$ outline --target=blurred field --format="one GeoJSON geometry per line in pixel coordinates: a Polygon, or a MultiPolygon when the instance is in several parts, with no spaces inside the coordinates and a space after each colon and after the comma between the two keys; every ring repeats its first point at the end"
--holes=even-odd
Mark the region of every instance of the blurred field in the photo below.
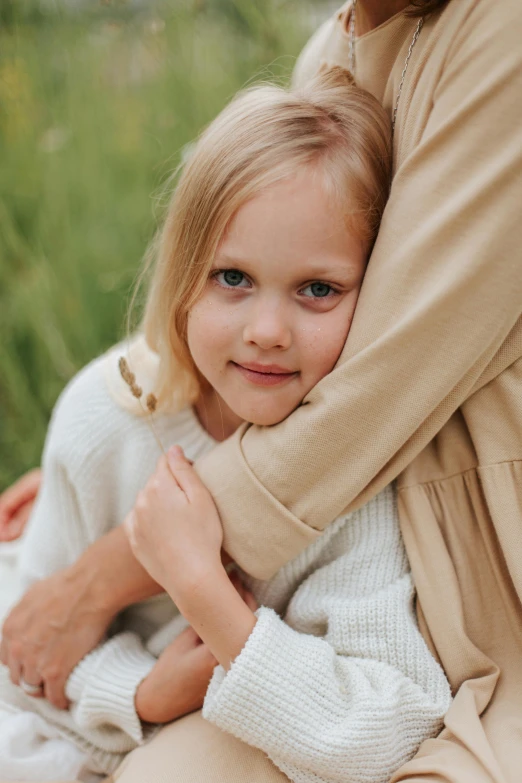
{"type": "Polygon", "coordinates": [[[128,295],[146,247],[161,216],[160,188],[178,162],[181,150],[220,109],[233,93],[253,77],[288,76],[295,58],[311,30],[311,12],[301,0],[171,0],[167,2],[89,2],[69,4],[0,0],[0,490],[27,468],[38,464],[52,404],[67,381],[81,366],[122,336],[128,295]]]}

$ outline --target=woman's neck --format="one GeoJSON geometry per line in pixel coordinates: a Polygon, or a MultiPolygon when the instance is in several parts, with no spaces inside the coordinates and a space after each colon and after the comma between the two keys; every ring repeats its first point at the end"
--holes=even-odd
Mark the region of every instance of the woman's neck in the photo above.
{"type": "Polygon", "coordinates": [[[224,440],[234,433],[243,421],[240,417],[236,415],[211,386],[206,389],[202,390],[200,396],[194,405],[197,416],[202,426],[214,440],[220,442],[224,440]]]}
{"type": "Polygon", "coordinates": [[[385,22],[393,16],[406,8],[410,4],[410,0],[357,0],[356,15],[356,34],[360,36],[374,29],[385,22]]]}

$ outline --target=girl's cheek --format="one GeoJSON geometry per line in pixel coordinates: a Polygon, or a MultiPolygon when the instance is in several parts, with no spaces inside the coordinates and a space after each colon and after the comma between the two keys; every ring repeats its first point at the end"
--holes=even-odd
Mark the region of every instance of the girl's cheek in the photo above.
{"type": "Polygon", "coordinates": [[[315,383],[317,382],[331,371],[335,365],[344,347],[349,330],[351,319],[346,312],[334,311],[326,316],[302,326],[300,337],[302,355],[306,360],[310,374],[314,376],[315,383]]]}
{"type": "Polygon", "coordinates": [[[233,320],[228,308],[222,304],[217,303],[211,298],[203,298],[195,304],[189,313],[187,328],[187,334],[189,349],[196,363],[200,360],[206,363],[213,359],[212,364],[219,362],[221,354],[225,352],[231,340],[234,330],[233,320]]]}

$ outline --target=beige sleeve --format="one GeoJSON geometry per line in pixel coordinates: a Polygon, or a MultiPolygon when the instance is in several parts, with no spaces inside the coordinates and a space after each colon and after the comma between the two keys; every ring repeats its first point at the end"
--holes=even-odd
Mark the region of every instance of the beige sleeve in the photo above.
{"type": "Polygon", "coordinates": [[[421,141],[397,171],[379,235],[365,279],[352,329],[337,368],[311,391],[300,408],[281,424],[268,428],[245,426],[197,464],[198,471],[216,499],[225,531],[225,548],[243,568],[259,578],[268,578],[314,539],[341,511],[358,506],[369,499],[401,472],[433,437],[465,399],[520,317],[522,297],[522,275],[520,270],[522,182],[522,100],[522,8],[519,3],[494,4],[482,2],[475,5],[443,65],[430,116],[421,141]]]}

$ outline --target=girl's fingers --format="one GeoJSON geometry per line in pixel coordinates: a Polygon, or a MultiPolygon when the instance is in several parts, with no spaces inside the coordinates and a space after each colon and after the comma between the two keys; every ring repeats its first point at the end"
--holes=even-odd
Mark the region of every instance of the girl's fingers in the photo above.
{"type": "Polygon", "coordinates": [[[186,459],[182,450],[179,446],[174,446],[169,449],[167,456],[168,460],[168,464],[178,484],[191,501],[197,492],[201,491],[204,486],[189,460],[186,459]]]}
{"type": "Polygon", "coordinates": [[[175,486],[182,491],[184,491],[178,479],[177,472],[173,467],[167,455],[162,455],[158,462],[156,475],[161,482],[167,482],[166,486],[172,486],[172,482],[174,482],[175,486]]]}
{"type": "Polygon", "coordinates": [[[181,654],[188,652],[201,644],[201,640],[195,630],[191,626],[187,626],[170,644],[166,649],[172,653],[181,654]]]}
{"type": "Polygon", "coordinates": [[[132,509],[128,514],[124,520],[123,524],[123,528],[130,544],[132,550],[134,551],[135,547],[135,533],[134,529],[135,519],[135,513],[132,509]]]}
{"type": "Polygon", "coordinates": [[[244,600],[248,607],[254,612],[259,608],[259,606],[253,594],[248,591],[246,591],[244,598],[244,600]]]}
{"type": "Polygon", "coordinates": [[[250,609],[255,612],[259,607],[258,603],[251,592],[244,585],[239,575],[236,571],[230,571],[229,576],[230,580],[240,596],[250,609]]]}
{"type": "Polygon", "coordinates": [[[225,567],[234,562],[231,556],[223,549],[221,551],[221,559],[223,567],[225,567]]]}

